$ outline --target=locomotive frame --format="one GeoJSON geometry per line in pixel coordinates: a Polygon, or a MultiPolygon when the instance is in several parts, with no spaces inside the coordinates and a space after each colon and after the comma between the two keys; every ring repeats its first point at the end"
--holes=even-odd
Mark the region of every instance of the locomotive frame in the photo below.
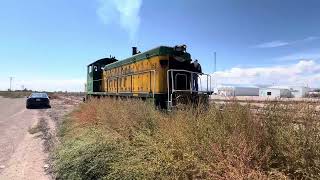
{"type": "Polygon", "coordinates": [[[154,101],[155,105],[170,110],[179,103],[179,98],[188,99],[191,103],[196,103],[200,101],[208,103],[209,95],[212,94],[211,87],[211,75],[196,72],[194,67],[191,63],[191,55],[186,52],[186,45],[172,47],[161,46],[142,53],[137,53],[137,49],[133,47],[133,56],[123,60],[119,61],[113,57],[101,59],[92,63],[87,66],[87,75],[86,98],[106,96],[119,97],[138,97],[144,99],[150,99],[154,101]],[[201,89],[196,90],[194,87],[194,77],[198,77],[201,89]],[[206,85],[202,85],[203,81],[206,85]]]}

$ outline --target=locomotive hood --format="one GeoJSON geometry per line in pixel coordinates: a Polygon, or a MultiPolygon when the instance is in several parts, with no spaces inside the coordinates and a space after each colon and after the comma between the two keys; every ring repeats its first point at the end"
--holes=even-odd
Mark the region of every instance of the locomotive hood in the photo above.
{"type": "Polygon", "coordinates": [[[164,46],[160,46],[156,48],[140,53],[126,59],[122,60],[109,64],[105,66],[104,70],[108,70],[113,68],[118,67],[136,62],[156,56],[163,56],[167,55],[174,58],[176,60],[180,62],[191,62],[191,56],[190,54],[186,52],[186,46],[184,45],[180,46],[170,47],[164,46]]]}

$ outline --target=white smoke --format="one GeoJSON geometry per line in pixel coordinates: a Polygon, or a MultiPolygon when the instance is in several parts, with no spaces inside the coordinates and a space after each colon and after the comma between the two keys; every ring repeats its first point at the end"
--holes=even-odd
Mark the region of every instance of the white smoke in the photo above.
{"type": "Polygon", "coordinates": [[[136,38],[137,32],[139,28],[140,22],[140,16],[139,14],[142,3],[142,0],[98,0],[100,6],[97,10],[98,15],[104,23],[108,25],[114,23],[119,23],[119,24],[124,30],[128,32],[131,41],[134,41],[136,38]]]}

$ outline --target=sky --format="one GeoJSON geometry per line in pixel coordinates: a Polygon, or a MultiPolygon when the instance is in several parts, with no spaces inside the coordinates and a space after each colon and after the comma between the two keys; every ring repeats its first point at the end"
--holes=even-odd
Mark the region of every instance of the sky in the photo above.
{"type": "Polygon", "coordinates": [[[303,85],[313,87],[320,87],[320,1],[314,0],[207,0],[200,1],[192,0],[69,0],[0,0],[0,7],[0,83],[0,90],[9,89],[9,77],[13,77],[13,89],[27,88],[36,90],[63,91],[83,91],[86,78],[86,65],[100,58],[114,56],[120,60],[130,56],[132,46],[137,46],[141,52],[162,45],[172,46],[186,43],[189,52],[194,59],[198,59],[205,73],[212,74],[215,83],[222,84],[261,84],[284,85],[303,85]],[[213,53],[217,52],[217,72],[214,72],[213,53]]]}

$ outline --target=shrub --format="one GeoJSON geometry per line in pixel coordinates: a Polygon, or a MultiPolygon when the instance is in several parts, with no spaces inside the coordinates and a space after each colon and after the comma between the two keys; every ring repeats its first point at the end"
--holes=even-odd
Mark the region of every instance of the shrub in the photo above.
{"type": "Polygon", "coordinates": [[[159,111],[147,102],[136,100],[95,99],[85,104],[83,104],[67,118],[60,129],[61,143],[55,152],[55,170],[58,179],[265,179],[269,178],[276,179],[298,178],[303,179],[316,179],[320,177],[320,144],[319,137],[320,133],[319,114],[315,107],[307,104],[292,104],[286,105],[275,103],[271,103],[259,110],[255,110],[249,105],[241,105],[236,102],[227,103],[223,109],[212,104],[210,108],[204,111],[200,106],[186,110],[179,110],[169,113],[159,111]]]}

